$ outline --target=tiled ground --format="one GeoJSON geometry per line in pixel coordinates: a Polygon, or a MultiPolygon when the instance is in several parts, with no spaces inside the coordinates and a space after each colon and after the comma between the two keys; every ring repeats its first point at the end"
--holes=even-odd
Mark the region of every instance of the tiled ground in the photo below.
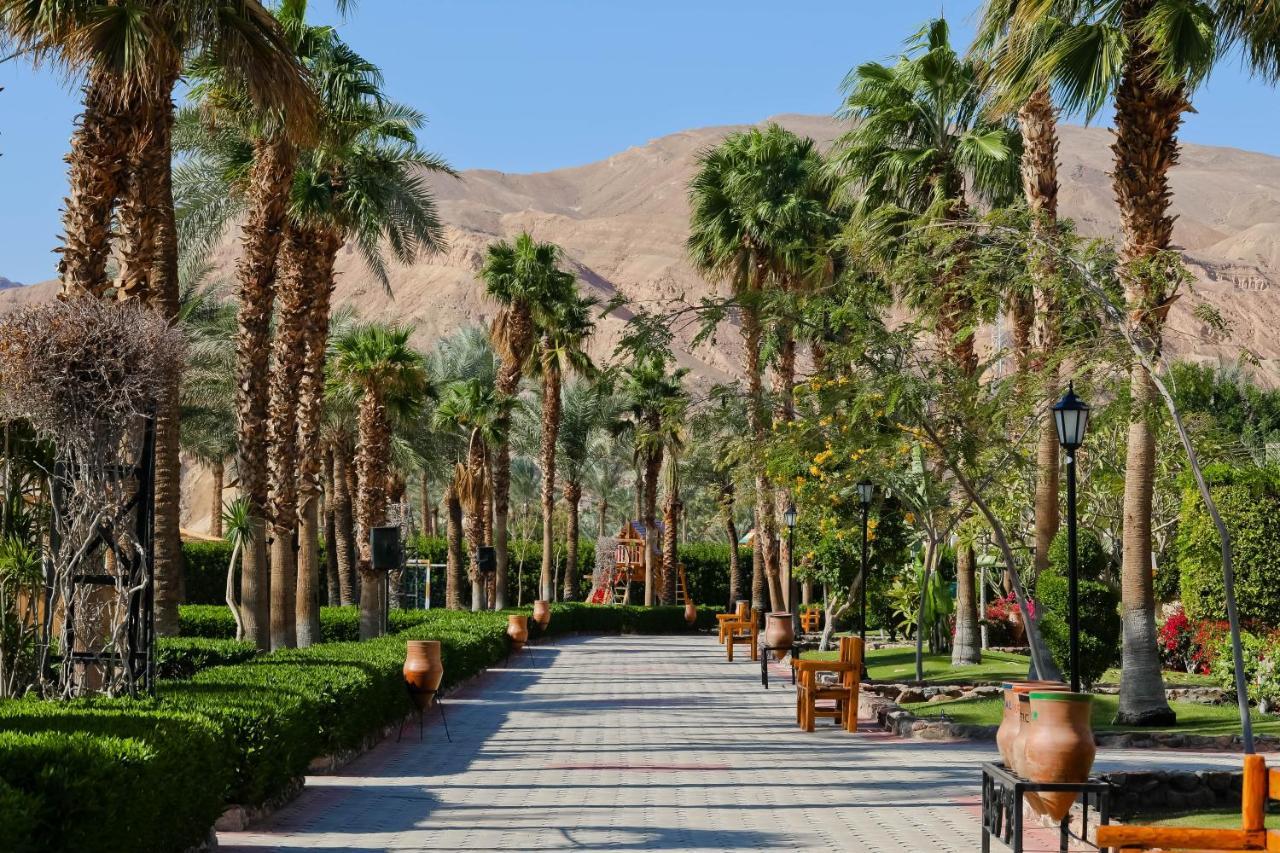
{"type": "MultiPolygon", "coordinates": [[[[507,669],[493,670],[450,698],[446,707],[453,743],[448,743],[436,717],[419,743],[416,726],[406,728],[404,742],[388,741],[335,775],[310,777],[300,798],[249,832],[219,834],[222,851],[302,850],[353,851],[481,851],[547,849],[725,851],[751,849],[858,851],[978,851],[978,763],[994,756],[992,744],[940,744],[894,740],[877,733],[849,735],[820,719],[817,733],[804,735],[793,724],[793,693],[784,678],[767,691],[760,688],[758,665],[745,660],[728,665],[713,636],[573,638],[520,655],[507,669]]],[[[1239,758],[1131,751],[1099,755],[1099,765],[1236,765],[1239,758]]]]}

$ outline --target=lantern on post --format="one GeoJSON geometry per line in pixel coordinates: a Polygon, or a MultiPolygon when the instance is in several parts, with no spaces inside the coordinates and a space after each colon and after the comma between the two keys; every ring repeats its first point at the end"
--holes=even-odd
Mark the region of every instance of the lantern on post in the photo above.
{"type": "Polygon", "coordinates": [[[1069,661],[1072,692],[1080,692],[1079,655],[1077,518],[1076,497],[1076,452],[1083,444],[1087,430],[1090,408],[1085,402],[1075,395],[1072,382],[1067,391],[1053,407],[1054,418],[1060,443],[1066,454],[1067,490],[1069,645],[1069,661]]]}

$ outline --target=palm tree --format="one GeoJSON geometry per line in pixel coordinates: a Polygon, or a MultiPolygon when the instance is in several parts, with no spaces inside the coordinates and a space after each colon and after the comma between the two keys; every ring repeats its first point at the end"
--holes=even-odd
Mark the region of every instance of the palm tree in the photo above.
{"type": "Polygon", "coordinates": [[[584,348],[595,326],[589,312],[597,303],[591,298],[578,296],[575,277],[570,273],[558,271],[544,294],[536,328],[538,339],[536,360],[533,367],[541,382],[541,430],[539,459],[542,475],[541,501],[543,529],[542,558],[539,590],[541,599],[551,601],[554,596],[553,574],[555,566],[553,517],[555,501],[556,455],[561,414],[561,385],[566,369],[587,377],[593,373],[594,367],[584,348]]]}
{"type": "Polygon", "coordinates": [[[662,599],[664,604],[675,604],[678,567],[677,542],[678,527],[683,506],[680,493],[681,476],[680,472],[681,456],[685,448],[686,434],[685,421],[688,403],[682,392],[663,398],[661,415],[661,439],[666,452],[666,472],[662,553],[663,579],[662,599]]]}
{"type": "Polygon", "coordinates": [[[563,496],[568,511],[566,561],[562,600],[571,601],[578,597],[579,575],[578,555],[579,551],[580,507],[584,484],[594,451],[598,450],[597,439],[607,431],[619,413],[619,404],[608,381],[602,378],[595,381],[580,378],[569,383],[564,390],[562,412],[558,437],[558,455],[564,476],[563,496]]]}
{"type": "MultiPolygon", "coordinates": [[[[1115,105],[1113,190],[1121,213],[1121,276],[1133,331],[1155,358],[1160,354],[1165,317],[1173,297],[1166,276],[1153,272],[1161,255],[1170,249],[1174,218],[1168,213],[1173,195],[1167,175],[1178,159],[1177,131],[1194,89],[1205,79],[1218,58],[1238,47],[1252,71],[1272,80],[1280,73],[1280,25],[1268,7],[1228,0],[1196,0],[1172,5],[1149,0],[1115,3],[1036,0],[1018,6],[1009,17],[1010,43],[1018,49],[1003,66],[1017,91],[1047,84],[1063,109],[1095,116],[1109,100],[1115,105]]],[[[1176,719],[1164,693],[1155,633],[1155,604],[1151,570],[1153,481],[1156,462],[1152,412],[1160,404],[1153,383],[1141,364],[1134,364],[1130,377],[1131,414],[1125,475],[1122,575],[1123,672],[1117,721],[1129,725],[1169,725],[1176,719]]]]}
{"type": "Polygon", "coordinates": [[[489,448],[505,436],[511,399],[498,394],[494,386],[473,378],[452,383],[446,387],[433,414],[433,426],[440,431],[456,429],[465,437],[465,461],[456,463],[451,488],[466,514],[464,532],[467,540],[473,611],[481,610],[484,583],[479,570],[479,549],[484,543],[484,527],[489,508],[489,448]]]}
{"type": "Polygon", "coordinates": [[[631,458],[618,428],[622,425],[616,422],[608,432],[597,435],[590,447],[583,475],[583,483],[588,493],[595,498],[596,505],[597,537],[608,536],[610,510],[620,505],[625,499],[628,487],[627,478],[631,470],[631,458]]]}
{"type": "MultiPolygon", "coordinates": [[[[522,375],[529,370],[535,342],[535,313],[543,313],[546,303],[546,294],[557,287],[559,249],[551,243],[536,243],[528,233],[521,233],[514,242],[500,241],[489,247],[485,264],[480,273],[488,296],[498,303],[500,308],[492,323],[490,333],[493,344],[502,361],[498,376],[498,393],[511,398],[517,393],[522,375]]],[[[496,608],[506,607],[507,581],[509,568],[508,523],[510,496],[510,443],[504,438],[494,447],[493,483],[496,571],[496,608]]]]}
{"type": "MultiPolygon", "coordinates": [[[[966,191],[993,203],[1005,203],[1016,193],[1020,144],[1016,130],[984,116],[981,65],[958,56],[949,43],[949,29],[944,18],[930,22],[908,42],[908,51],[891,66],[876,62],[865,63],[852,70],[844,82],[845,100],[840,113],[858,123],[837,142],[832,164],[849,186],[862,194],[855,212],[855,227],[866,227],[895,214],[952,222],[962,221],[969,213],[966,191]]],[[[907,295],[915,307],[933,312],[940,349],[972,381],[977,381],[977,358],[972,335],[965,333],[975,307],[963,274],[962,245],[939,279],[926,282],[907,295]]],[[[965,545],[957,552],[957,609],[953,664],[965,665],[981,661],[973,548],[965,545]]]]}
{"type": "Polygon", "coordinates": [[[373,570],[370,531],[386,521],[387,489],[393,418],[411,414],[429,391],[424,359],[409,343],[411,328],[365,324],[356,327],[335,342],[334,379],[357,400],[357,428],[358,440],[356,458],[358,487],[356,513],[358,535],[357,568],[360,579],[360,633],[362,639],[382,634],[381,614],[384,604],[380,576],[373,570]]]}
{"type": "MultiPolygon", "coordinates": [[[[795,286],[814,265],[819,236],[832,228],[830,213],[831,188],[812,140],[801,138],[773,123],[763,130],[755,128],[728,136],[719,145],[698,154],[698,170],[689,186],[691,217],[687,247],[695,267],[708,277],[729,282],[740,311],[749,402],[749,425],[756,447],[763,447],[770,427],[765,401],[760,364],[765,308],[772,290],[795,286]]],[[[777,549],[776,495],[762,464],[756,466],[756,493],[757,537],[772,608],[781,608],[780,556],[777,549]]],[[[787,418],[794,373],[794,338],[785,322],[780,330],[778,382],[782,416],[787,418]]]]}

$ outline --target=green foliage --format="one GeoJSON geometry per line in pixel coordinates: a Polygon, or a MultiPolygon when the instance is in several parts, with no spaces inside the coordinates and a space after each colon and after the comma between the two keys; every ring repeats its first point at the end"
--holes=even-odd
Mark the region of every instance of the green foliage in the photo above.
{"type": "Polygon", "coordinates": [[[232,553],[232,543],[224,541],[183,541],[182,548],[186,594],[185,602],[192,604],[223,604],[225,600],[226,576],[232,553]]]}
{"type": "Polygon", "coordinates": [[[197,715],[176,712],[151,701],[106,700],[63,703],[24,700],[0,704],[0,847],[9,852],[109,853],[121,850],[161,853],[185,849],[198,843],[221,811],[230,775],[225,737],[213,723],[197,715]]]}
{"type": "MultiPolygon", "coordinates": [[[[1077,540],[1079,579],[1097,580],[1101,578],[1107,567],[1108,556],[1096,535],[1090,531],[1078,530],[1077,540]]],[[[1051,569],[1061,576],[1066,577],[1068,570],[1068,537],[1064,526],[1052,540],[1048,557],[1051,569]]]]}
{"type": "Polygon", "coordinates": [[[227,605],[197,604],[180,605],[179,612],[179,633],[182,638],[234,639],[236,631],[236,623],[233,615],[227,605]]]}
{"type": "MultiPolygon", "coordinates": [[[[1272,625],[1280,624],[1280,473],[1274,469],[1238,468],[1214,465],[1204,471],[1215,501],[1232,538],[1237,605],[1242,619],[1272,625]]],[[[1194,620],[1226,618],[1221,556],[1219,537],[1198,493],[1191,487],[1184,492],[1175,547],[1179,569],[1182,600],[1187,616],[1194,620]]]]}
{"type": "MultiPolygon", "coordinates": [[[[1081,679],[1086,687],[1092,685],[1116,660],[1120,645],[1119,594],[1105,582],[1082,578],[1078,581],[1079,633],[1079,663],[1081,679]]],[[[1038,618],[1042,634],[1061,671],[1065,674],[1069,672],[1068,583],[1067,577],[1052,568],[1041,573],[1037,582],[1035,600],[1041,609],[1038,618]]]]}
{"type": "MultiPolygon", "coordinates": [[[[1264,635],[1242,630],[1241,635],[1241,646],[1248,699],[1266,710],[1274,711],[1280,700],[1280,637],[1274,634],[1264,635]]],[[[1236,691],[1234,659],[1230,634],[1220,637],[1211,652],[1210,674],[1219,687],[1234,695],[1236,691]]]]}
{"type": "Polygon", "coordinates": [[[203,637],[167,637],[156,640],[156,664],[159,677],[166,679],[188,678],[197,672],[210,667],[243,662],[257,656],[257,650],[251,642],[203,637]]]}

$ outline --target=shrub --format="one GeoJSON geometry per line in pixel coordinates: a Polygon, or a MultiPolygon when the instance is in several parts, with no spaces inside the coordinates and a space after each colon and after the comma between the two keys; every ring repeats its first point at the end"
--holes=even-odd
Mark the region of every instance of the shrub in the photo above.
{"type": "Polygon", "coordinates": [[[208,541],[190,540],[182,542],[182,551],[184,567],[185,603],[206,605],[225,604],[226,575],[232,552],[232,544],[225,541],[208,541]]]}
{"type": "Polygon", "coordinates": [[[161,853],[184,849],[200,842],[222,809],[229,776],[227,745],[218,729],[204,718],[163,709],[152,701],[45,702],[24,700],[0,705],[0,816],[0,840],[5,851],[70,851],[89,853],[125,850],[161,853]]]}
{"type": "MultiPolygon", "coordinates": [[[[1280,474],[1270,469],[1237,469],[1214,464],[1205,471],[1214,498],[1232,537],[1238,609],[1242,620],[1272,625],[1280,624],[1280,474]]],[[[1191,620],[1226,618],[1219,538],[1198,494],[1193,488],[1184,492],[1175,547],[1179,567],[1182,604],[1191,620]]]]}
{"type": "Polygon", "coordinates": [[[228,639],[212,639],[204,637],[175,637],[171,638],[158,638],[156,646],[156,664],[158,676],[165,679],[189,678],[196,672],[214,666],[239,663],[257,656],[257,650],[251,642],[228,639]]]}
{"type": "MultiPolygon", "coordinates": [[[[1241,631],[1241,643],[1248,699],[1265,712],[1274,711],[1280,702],[1280,636],[1275,633],[1265,634],[1241,631]]],[[[1232,647],[1229,634],[1220,637],[1212,652],[1212,675],[1218,686],[1231,693],[1235,693],[1235,672],[1232,647]]]]}
{"type": "MultiPolygon", "coordinates": [[[[1083,685],[1090,686],[1116,661],[1120,642],[1119,594],[1109,585],[1097,580],[1079,579],[1078,585],[1079,651],[1078,664],[1083,685]]],[[[1036,588],[1036,599],[1043,611],[1038,620],[1046,643],[1064,675],[1069,671],[1069,610],[1068,579],[1050,568],[1040,574],[1036,588]]]]}
{"type": "Polygon", "coordinates": [[[1186,672],[1194,670],[1195,666],[1192,656],[1195,628],[1184,612],[1181,606],[1177,606],[1159,627],[1157,636],[1163,669],[1186,672]]]}
{"type": "MultiPolygon", "coordinates": [[[[1096,535],[1086,530],[1077,530],[1077,544],[1079,579],[1097,580],[1101,578],[1107,567],[1108,557],[1096,535]]],[[[1051,570],[1065,578],[1068,573],[1069,552],[1067,531],[1063,529],[1056,534],[1051,543],[1048,557],[1051,570]]]]}
{"type": "Polygon", "coordinates": [[[214,639],[234,639],[236,632],[235,619],[227,605],[182,605],[179,609],[179,635],[183,637],[198,637],[214,639]]]}

